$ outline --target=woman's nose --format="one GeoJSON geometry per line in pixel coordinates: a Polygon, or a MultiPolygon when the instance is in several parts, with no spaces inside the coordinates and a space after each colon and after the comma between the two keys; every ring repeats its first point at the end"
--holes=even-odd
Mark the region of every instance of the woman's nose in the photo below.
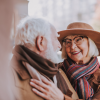
{"type": "Polygon", "coordinates": [[[74,41],[72,41],[71,48],[73,49],[77,47],[77,46],[74,41]]]}

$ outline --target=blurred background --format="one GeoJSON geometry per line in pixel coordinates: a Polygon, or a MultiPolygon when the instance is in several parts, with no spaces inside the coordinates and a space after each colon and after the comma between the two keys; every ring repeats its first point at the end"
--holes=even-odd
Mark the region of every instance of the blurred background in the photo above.
{"type": "Polygon", "coordinates": [[[99,28],[100,24],[100,0],[17,0],[17,3],[15,8],[14,17],[14,25],[16,25],[20,19],[28,15],[30,16],[39,17],[43,17],[47,19],[49,21],[56,27],[57,31],[59,31],[65,29],[66,29],[67,25],[72,22],[79,21],[86,22],[90,24],[94,27],[95,30],[100,31],[100,26],[99,28]]]}
{"type": "Polygon", "coordinates": [[[17,2],[14,10],[13,19],[11,35],[12,44],[14,43],[13,40],[14,36],[16,32],[16,26],[21,18],[22,18],[28,15],[31,16],[37,17],[44,18],[54,25],[57,31],[60,31],[66,29],[68,24],[72,22],[81,21],[81,22],[85,22],[91,25],[96,31],[100,31],[100,0],[17,0],[17,2]]]}

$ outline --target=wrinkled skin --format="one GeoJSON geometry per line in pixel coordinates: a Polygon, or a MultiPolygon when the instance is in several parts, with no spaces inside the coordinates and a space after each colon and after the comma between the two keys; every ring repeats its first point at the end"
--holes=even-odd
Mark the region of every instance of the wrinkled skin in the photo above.
{"type": "Polygon", "coordinates": [[[53,82],[51,82],[44,78],[40,78],[42,79],[42,82],[35,79],[31,79],[30,85],[34,87],[32,90],[32,91],[43,98],[47,100],[64,100],[64,95],[56,86],[53,82]]]}

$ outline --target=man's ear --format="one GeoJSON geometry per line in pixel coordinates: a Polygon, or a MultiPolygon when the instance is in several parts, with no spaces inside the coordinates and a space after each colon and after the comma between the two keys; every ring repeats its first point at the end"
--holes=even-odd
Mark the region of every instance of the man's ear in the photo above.
{"type": "Polygon", "coordinates": [[[36,45],[39,51],[42,52],[40,51],[45,51],[47,48],[47,39],[46,38],[42,36],[38,36],[36,40],[36,45]]]}

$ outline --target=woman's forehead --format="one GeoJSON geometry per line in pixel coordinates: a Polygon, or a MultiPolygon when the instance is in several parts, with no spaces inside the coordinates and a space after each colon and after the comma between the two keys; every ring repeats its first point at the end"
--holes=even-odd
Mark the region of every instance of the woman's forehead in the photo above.
{"type": "Polygon", "coordinates": [[[82,35],[69,35],[64,38],[65,40],[65,38],[72,39],[78,36],[84,36],[82,35]]]}

